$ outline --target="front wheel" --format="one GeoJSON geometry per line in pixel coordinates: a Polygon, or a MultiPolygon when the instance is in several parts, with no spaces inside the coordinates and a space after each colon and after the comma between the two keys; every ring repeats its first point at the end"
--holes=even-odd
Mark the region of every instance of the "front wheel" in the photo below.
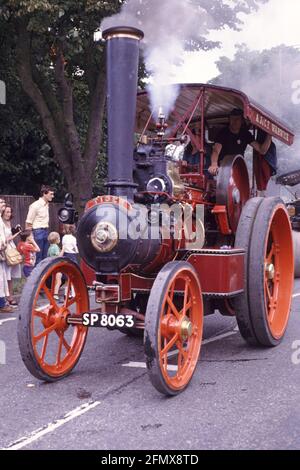
{"type": "Polygon", "coordinates": [[[80,325],[69,325],[67,321],[69,315],[81,317],[83,313],[89,310],[89,299],[85,280],[77,264],[65,258],[47,258],[37,265],[25,284],[20,302],[20,313],[18,325],[18,338],[21,355],[25,365],[32,375],[39,379],[51,382],[60,379],[69,374],[79,360],[84,347],[88,329],[80,325]],[[64,297],[62,293],[61,302],[56,299],[55,290],[58,291],[59,285],[64,281],[64,297]]]}
{"type": "Polygon", "coordinates": [[[189,383],[195,370],[199,356],[202,339],[203,323],[203,304],[201,290],[198,278],[194,269],[188,262],[169,262],[159,273],[152,287],[147,307],[145,323],[144,345],[147,367],[150,379],[154,387],[160,392],[166,395],[176,395],[185,389],[189,383]]]}

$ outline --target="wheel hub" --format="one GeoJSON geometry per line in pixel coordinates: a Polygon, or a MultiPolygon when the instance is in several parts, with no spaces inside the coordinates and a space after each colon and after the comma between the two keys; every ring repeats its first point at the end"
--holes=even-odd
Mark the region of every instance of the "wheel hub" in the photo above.
{"type": "Polygon", "coordinates": [[[47,312],[46,317],[47,318],[43,318],[42,323],[45,329],[50,327],[55,324],[57,327],[57,329],[66,330],[68,327],[67,318],[70,314],[69,310],[65,307],[59,308],[59,310],[55,312],[54,308],[50,307],[47,312]]]}
{"type": "Polygon", "coordinates": [[[236,204],[240,204],[241,202],[241,194],[238,188],[236,186],[233,190],[232,194],[233,202],[236,204]]]}
{"type": "Polygon", "coordinates": [[[270,263],[266,264],[265,270],[267,275],[267,277],[269,280],[273,280],[275,276],[275,267],[273,263],[270,263]]]}
{"type": "Polygon", "coordinates": [[[193,328],[192,323],[186,316],[181,323],[180,334],[183,341],[184,341],[191,337],[193,328]]]}
{"type": "Polygon", "coordinates": [[[55,323],[57,324],[57,328],[62,330],[66,330],[68,328],[67,317],[69,316],[69,312],[67,308],[64,307],[60,309],[55,316],[55,323]]]}

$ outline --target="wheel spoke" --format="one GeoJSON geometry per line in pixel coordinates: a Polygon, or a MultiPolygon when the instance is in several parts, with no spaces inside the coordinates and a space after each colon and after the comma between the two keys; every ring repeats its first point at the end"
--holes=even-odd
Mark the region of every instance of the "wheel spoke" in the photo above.
{"type": "Polygon", "coordinates": [[[188,311],[189,311],[192,306],[192,300],[190,300],[183,309],[179,312],[180,316],[182,316],[184,314],[186,316],[188,311]]]}
{"type": "Polygon", "coordinates": [[[274,284],[273,291],[273,295],[270,304],[270,308],[268,313],[269,317],[269,321],[270,325],[272,324],[276,315],[277,308],[278,304],[279,283],[278,281],[274,284]]]}
{"type": "Polygon", "coordinates": [[[59,338],[59,342],[57,354],[56,361],[56,366],[60,366],[59,365],[61,361],[61,354],[62,350],[63,342],[64,335],[63,332],[59,332],[58,334],[59,338]]]}
{"type": "Polygon", "coordinates": [[[50,303],[55,309],[57,312],[59,309],[59,308],[52,294],[45,284],[42,287],[50,303]]]}
{"type": "Polygon", "coordinates": [[[34,311],[33,309],[33,315],[40,318],[44,320],[46,320],[48,315],[45,312],[41,311],[35,309],[34,311]]]}
{"type": "Polygon", "coordinates": [[[265,281],[265,287],[268,300],[268,302],[271,302],[273,299],[273,295],[271,293],[269,283],[267,278],[265,281]]]}
{"type": "Polygon", "coordinates": [[[44,362],[46,351],[48,343],[49,333],[44,337],[44,340],[42,348],[41,356],[41,360],[44,362]]]}
{"type": "MultiPolygon", "coordinates": [[[[64,336],[64,334],[62,334],[62,341],[63,345],[68,353],[69,351],[71,348],[71,347],[66,340],[64,336]]],[[[55,332],[59,338],[61,337],[60,333],[56,330],[55,331],[55,332]]]]}
{"type": "Polygon", "coordinates": [[[274,296],[275,298],[274,285],[273,288],[273,293],[272,295],[270,289],[269,285],[268,280],[266,280],[265,285],[267,296],[267,312],[269,319],[270,324],[271,324],[274,318],[276,309],[274,306],[274,296]]]}
{"type": "MultiPolygon", "coordinates": [[[[163,367],[166,371],[167,367],[168,359],[167,354],[163,355],[161,357],[163,367]]],[[[164,338],[163,342],[164,344],[164,348],[166,347],[167,343],[167,338],[164,338]]]]}
{"type": "Polygon", "coordinates": [[[162,357],[166,355],[168,352],[174,345],[178,339],[178,333],[176,333],[170,341],[166,344],[161,352],[161,355],[162,357]]]}
{"type": "Polygon", "coordinates": [[[186,280],[185,287],[184,295],[183,312],[185,313],[187,309],[186,306],[187,306],[188,294],[189,286],[187,281],[186,280]]]}
{"type": "MultiPolygon", "coordinates": [[[[175,282],[173,282],[169,290],[168,296],[167,299],[169,298],[171,301],[172,302],[173,297],[174,299],[175,282]]],[[[172,310],[171,304],[168,303],[167,315],[170,315],[171,313],[171,308],[172,310]]]]}
{"type": "Polygon", "coordinates": [[[183,347],[181,342],[179,341],[177,341],[176,343],[177,349],[178,347],[179,352],[182,356],[184,361],[187,359],[188,355],[188,351],[186,351],[183,347]]]}
{"type": "Polygon", "coordinates": [[[34,336],[33,341],[35,344],[41,340],[43,338],[54,330],[55,330],[56,326],[55,322],[54,324],[47,328],[42,332],[36,336],[34,336]]]}
{"type": "Polygon", "coordinates": [[[181,352],[179,350],[178,355],[178,362],[177,360],[178,372],[181,369],[182,365],[183,356],[181,352]]]}
{"type": "Polygon", "coordinates": [[[169,313],[169,309],[170,309],[178,320],[180,320],[180,314],[177,309],[173,302],[173,301],[169,296],[168,294],[166,301],[167,299],[168,307],[169,305],[168,311],[169,313]]]}
{"type": "Polygon", "coordinates": [[[66,301],[66,305],[65,303],[66,308],[70,307],[71,306],[78,301],[76,294],[75,297],[73,297],[70,299],[67,298],[66,301]]]}
{"type": "Polygon", "coordinates": [[[275,315],[276,311],[276,307],[272,304],[272,308],[271,306],[268,313],[269,321],[270,326],[273,322],[275,315]]]}
{"type": "Polygon", "coordinates": [[[271,248],[271,249],[267,255],[267,263],[270,264],[272,260],[272,258],[275,254],[275,247],[273,242],[271,248]]]}

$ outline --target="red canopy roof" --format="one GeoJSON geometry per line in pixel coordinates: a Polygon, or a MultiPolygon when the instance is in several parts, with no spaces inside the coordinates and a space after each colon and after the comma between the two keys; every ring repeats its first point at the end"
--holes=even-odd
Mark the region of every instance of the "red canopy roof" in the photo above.
{"type": "MultiPolygon", "coordinates": [[[[229,114],[233,108],[238,108],[243,110],[245,118],[253,125],[258,128],[262,129],[275,138],[288,145],[292,145],[294,140],[294,134],[288,125],[242,92],[237,90],[218,86],[201,84],[181,84],[179,94],[176,101],[175,107],[168,118],[168,122],[171,127],[178,122],[178,115],[179,113],[182,117],[204,91],[204,101],[205,119],[208,125],[221,124],[227,122],[229,114]],[[176,109],[176,116],[174,111],[176,109]]],[[[147,91],[140,91],[137,97],[137,131],[141,131],[148,121],[150,114],[150,107],[147,91]]],[[[201,119],[201,106],[198,106],[194,115],[193,121],[201,119]]]]}

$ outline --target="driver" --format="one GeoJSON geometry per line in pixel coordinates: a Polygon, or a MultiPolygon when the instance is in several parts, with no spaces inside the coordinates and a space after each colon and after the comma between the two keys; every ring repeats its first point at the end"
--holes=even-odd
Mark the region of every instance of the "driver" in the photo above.
{"type": "Polygon", "coordinates": [[[244,126],[243,110],[236,108],[231,111],[229,118],[229,126],[222,130],[219,134],[214,145],[211,157],[211,164],[208,170],[211,175],[216,175],[221,161],[227,155],[240,155],[244,156],[245,151],[248,145],[251,145],[259,154],[264,155],[268,152],[272,141],[272,136],[268,135],[263,143],[261,144],[254,140],[254,138],[250,131],[244,126]]]}

